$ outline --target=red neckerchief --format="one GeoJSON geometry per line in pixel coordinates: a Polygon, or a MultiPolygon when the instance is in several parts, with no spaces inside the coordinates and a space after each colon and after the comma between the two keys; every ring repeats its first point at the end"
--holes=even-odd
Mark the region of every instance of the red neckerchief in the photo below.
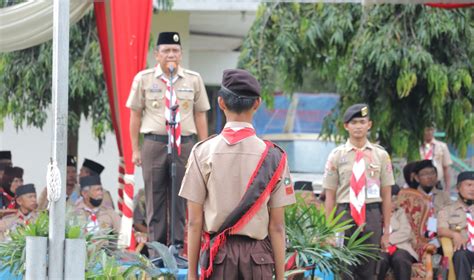
{"type": "Polygon", "coordinates": [[[19,209],[18,211],[18,216],[21,221],[24,221],[22,222],[26,225],[29,225],[30,221],[30,214],[26,215],[24,215],[19,209]]]}
{"type": "Polygon", "coordinates": [[[429,143],[425,143],[423,149],[424,158],[425,160],[429,160],[433,159],[434,153],[434,146],[435,146],[433,142],[429,143]],[[426,152],[426,147],[428,144],[430,148],[429,148],[428,152],[427,150],[426,152]]]}
{"type": "Polygon", "coordinates": [[[254,129],[250,127],[239,128],[235,129],[234,128],[226,127],[221,133],[221,134],[228,145],[233,145],[238,143],[249,137],[250,137],[256,134],[254,129]]]}
{"type": "Polygon", "coordinates": [[[16,207],[16,202],[14,198],[15,197],[10,196],[7,192],[2,189],[2,193],[4,197],[8,200],[8,205],[5,207],[8,209],[15,209],[16,207]]]}

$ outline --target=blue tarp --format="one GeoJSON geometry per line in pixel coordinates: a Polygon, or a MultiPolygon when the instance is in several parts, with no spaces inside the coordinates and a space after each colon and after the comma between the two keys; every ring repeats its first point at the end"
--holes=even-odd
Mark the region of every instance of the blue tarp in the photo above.
{"type": "Polygon", "coordinates": [[[321,131],[324,119],[338,103],[339,99],[339,95],[335,94],[321,94],[295,93],[291,98],[285,95],[276,95],[274,99],[274,108],[268,109],[264,104],[258,109],[254,118],[254,124],[257,134],[302,133],[320,133],[321,131]],[[285,131],[285,124],[293,120],[289,127],[291,127],[291,131],[285,131]],[[294,111],[290,108],[292,101],[298,103],[294,111]]]}

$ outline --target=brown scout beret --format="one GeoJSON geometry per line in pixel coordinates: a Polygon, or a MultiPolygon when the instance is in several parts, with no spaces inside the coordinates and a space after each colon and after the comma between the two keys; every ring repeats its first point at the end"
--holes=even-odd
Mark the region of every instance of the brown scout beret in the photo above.
{"type": "Polygon", "coordinates": [[[346,110],[343,116],[343,119],[344,123],[348,123],[349,122],[354,118],[364,117],[368,117],[369,115],[368,105],[366,104],[355,104],[346,109],[346,110]]]}
{"type": "Polygon", "coordinates": [[[239,97],[248,98],[257,98],[260,96],[260,92],[261,88],[259,82],[247,71],[240,69],[228,69],[224,70],[222,79],[221,90],[239,97]]]}

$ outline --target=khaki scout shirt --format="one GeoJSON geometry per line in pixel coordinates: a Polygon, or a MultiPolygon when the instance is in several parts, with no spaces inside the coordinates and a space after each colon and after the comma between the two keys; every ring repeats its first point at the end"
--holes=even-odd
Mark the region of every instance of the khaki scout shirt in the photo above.
{"type": "MultiPolygon", "coordinates": [[[[96,215],[99,229],[104,230],[108,230],[113,229],[118,234],[120,230],[120,216],[116,212],[109,208],[107,208],[101,205],[97,208],[93,209],[88,209],[94,211],[96,215]]],[[[91,221],[90,217],[91,213],[87,209],[89,208],[85,204],[83,200],[77,202],[75,211],[79,218],[80,222],[87,226],[91,221]]]]}
{"type": "Polygon", "coordinates": [[[431,200],[431,207],[434,207],[434,214],[436,218],[438,214],[438,213],[442,208],[451,204],[452,204],[452,200],[450,198],[449,194],[446,192],[433,188],[430,194],[426,194],[426,192],[420,187],[418,187],[418,191],[419,191],[425,195],[426,195],[430,196],[431,200]]]}
{"type": "MultiPolygon", "coordinates": [[[[230,213],[236,208],[246,191],[246,187],[257,165],[266,146],[264,142],[256,136],[251,136],[234,145],[228,145],[221,134],[195,145],[188,160],[188,166],[184,177],[179,195],[186,199],[203,205],[204,215],[204,231],[211,233],[216,232],[230,213]]],[[[268,236],[269,208],[274,208],[286,206],[296,202],[287,164],[283,173],[275,188],[257,213],[244,227],[238,234],[248,236],[254,239],[262,240],[268,236]]],[[[231,122],[226,124],[226,127],[253,127],[248,123],[231,122]]]]}
{"type": "Polygon", "coordinates": [[[407,251],[411,255],[418,261],[418,255],[413,248],[411,243],[414,236],[412,232],[412,229],[406,216],[405,212],[402,208],[398,208],[391,214],[391,224],[390,222],[391,231],[389,239],[390,244],[395,245],[400,249],[407,251]]]}
{"type": "MultiPolygon", "coordinates": [[[[135,76],[126,106],[134,111],[142,110],[142,119],[140,132],[145,134],[150,133],[162,135],[166,135],[165,101],[166,85],[160,78],[164,74],[159,66],[152,69],[148,69],[140,72],[135,76]]],[[[204,84],[199,73],[179,67],[177,72],[178,78],[173,86],[178,99],[181,129],[181,135],[188,136],[197,133],[194,120],[194,112],[201,112],[209,110],[210,106],[204,84]]]]}
{"type": "Polygon", "coordinates": [[[14,229],[19,225],[25,225],[26,221],[31,222],[35,220],[37,218],[38,214],[35,210],[29,214],[25,216],[18,209],[17,213],[9,215],[5,217],[0,220],[0,240],[5,240],[6,236],[9,231],[14,229]]]}
{"type": "MultiPolygon", "coordinates": [[[[348,141],[344,144],[339,146],[332,150],[327,161],[323,181],[323,189],[336,190],[336,203],[349,203],[350,195],[350,179],[352,174],[352,170],[356,154],[356,148],[348,141]]],[[[365,172],[366,176],[366,184],[371,186],[375,184],[380,187],[391,187],[394,183],[394,179],[390,157],[386,151],[380,146],[367,141],[362,150],[364,153],[364,159],[366,166],[365,172]]],[[[378,198],[366,198],[365,201],[366,204],[370,203],[381,202],[380,194],[378,198]]]]}
{"type": "Polygon", "coordinates": [[[440,228],[449,229],[453,231],[459,231],[464,238],[468,238],[467,229],[467,220],[466,211],[469,210],[474,215],[474,206],[469,207],[465,205],[462,201],[458,199],[455,203],[445,207],[438,213],[438,218],[437,222],[438,232],[440,228]]]}
{"type": "MultiPolygon", "coordinates": [[[[449,150],[446,143],[433,139],[428,145],[434,145],[434,150],[432,159],[435,166],[437,170],[438,178],[439,182],[440,180],[444,185],[444,172],[443,167],[446,167],[452,165],[452,162],[449,150]]],[[[421,159],[425,159],[425,145],[428,143],[424,143],[419,149],[421,159]]]]}

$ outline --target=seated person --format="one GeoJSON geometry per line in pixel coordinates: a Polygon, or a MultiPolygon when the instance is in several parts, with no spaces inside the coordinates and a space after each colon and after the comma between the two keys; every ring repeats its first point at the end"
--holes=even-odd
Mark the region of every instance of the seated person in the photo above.
{"type": "Polygon", "coordinates": [[[82,200],[78,201],[75,211],[78,216],[80,221],[84,223],[86,231],[94,234],[104,230],[106,231],[113,230],[117,235],[120,230],[120,216],[113,210],[102,205],[104,196],[104,193],[99,176],[85,176],[80,179],[81,192],[82,200]]]}
{"type": "Polygon", "coordinates": [[[37,215],[36,208],[37,210],[36,192],[35,188],[33,184],[26,184],[16,188],[16,201],[18,206],[18,210],[16,214],[10,215],[0,220],[0,238],[3,240],[5,236],[6,232],[13,229],[19,225],[27,225],[38,216],[37,215]]]}
{"type": "Polygon", "coordinates": [[[19,167],[6,167],[1,183],[1,190],[0,208],[7,209],[15,209],[17,206],[14,197],[16,190],[19,186],[23,185],[23,169],[19,167]]]}
{"type": "Polygon", "coordinates": [[[400,189],[397,185],[392,186],[392,212],[390,224],[391,230],[389,240],[390,245],[385,252],[380,253],[382,258],[379,262],[379,266],[378,279],[381,280],[385,279],[386,274],[390,267],[394,271],[395,279],[399,280],[410,279],[411,276],[412,264],[418,260],[418,256],[411,244],[413,236],[412,229],[406,216],[406,214],[403,208],[398,207],[397,200],[397,196],[400,189]]]}
{"type": "MultiPolygon", "coordinates": [[[[66,186],[66,206],[73,208],[75,204],[80,197],[80,188],[77,182],[77,171],[76,167],[77,163],[76,157],[69,155],[67,157],[67,163],[66,186]]],[[[41,193],[39,198],[38,209],[43,210],[48,207],[47,190],[46,186],[41,193]]]]}
{"type": "MultiPolygon", "coordinates": [[[[104,166],[94,161],[89,159],[85,159],[81,168],[80,169],[79,178],[81,178],[85,176],[100,176],[103,171],[105,168],[104,166]]],[[[111,209],[115,209],[113,201],[110,192],[106,190],[103,191],[105,191],[103,203],[103,206],[111,209]]]]}
{"type": "MultiPolygon", "coordinates": [[[[147,237],[148,229],[146,221],[146,213],[145,198],[145,194],[144,189],[140,189],[136,195],[134,199],[133,225],[135,232],[135,236],[137,243],[143,243],[147,242],[147,237]]],[[[139,252],[144,255],[148,256],[148,251],[146,246],[139,252]]]]}
{"type": "Polygon", "coordinates": [[[457,186],[459,198],[454,204],[444,207],[440,212],[438,216],[438,232],[440,237],[447,237],[453,240],[453,261],[456,278],[458,280],[464,280],[471,279],[471,274],[474,267],[474,171],[466,171],[459,174],[457,178],[457,186]]]}
{"type": "Polygon", "coordinates": [[[429,215],[429,217],[425,226],[425,235],[430,241],[433,244],[438,248],[441,247],[437,238],[437,214],[445,206],[452,204],[449,194],[446,192],[439,190],[435,187],[437,183],[437,170],[432,161],[430,160],[420,160],[415,166],[413,170],[415,173],[415,179],[419,184],[418,191],[431,197],[431,201],[429,215]]]}

